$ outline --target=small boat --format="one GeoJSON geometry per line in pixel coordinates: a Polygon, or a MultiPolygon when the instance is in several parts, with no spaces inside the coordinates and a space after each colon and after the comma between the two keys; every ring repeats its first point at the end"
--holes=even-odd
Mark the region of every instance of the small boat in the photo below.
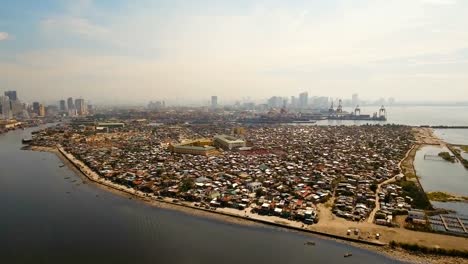
{"type": "Polygon", "coordinates": [[[58,166],[61,168],[65,166],[66,165],[62,164],[58,166]]]}
{"type": "Polygon", "coordinates": [[[346,258],[347,257],[351,257],[352,255],[352,253],[347,253],[343,256],[346,258]]]}
{"type": "Polygon", "coordinates": [[[30,138],[23,138],[22,141],[23,144],[28,144],[32,142],[32,139],[30,138]]]}
{"type": "Polygon", "coordinates": [[[312,241],[308,241],[304,243],[304,245],[313,246],[317,245],[316,244],[316,243],[312,241]]]}

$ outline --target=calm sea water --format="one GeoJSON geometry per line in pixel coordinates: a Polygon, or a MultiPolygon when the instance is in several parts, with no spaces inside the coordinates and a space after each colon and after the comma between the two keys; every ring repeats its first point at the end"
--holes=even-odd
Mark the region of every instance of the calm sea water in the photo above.
{"type": "Polygon", "coordinates": [[[423,187],[426,192],[433,191],[443,191],[468,196],[468,190],[467,186],[468,176],[468,171],[460,162],[454,163],[449,162],[437,157],[425,157],[425,155],[437,156],[441,151],[448,151],[448,149],[435,146],[425,146],[417,152],[414,163],[417,175],[420,176],[420,181],[423,187]]]}
{"type": "Polygon", "coordinates": [[[458,213],[463,215],[468,216],[468,205],[467,203],[457,202],[432,202],[432,205],[436,208],[442,208],[452,210],[458,213]]]}
{"type": "Polygon", "coordinates": [[[442,139],[446,142],[452,144],[457,144],[468,145],[468,129],[435,129],[434,131],[436,136],[442,139]]]}
{"type": "MultiPolygon", "coordinates": [[[[418,151],[416,155],[414,165],[418,176],[420,176],[420,181],[423,187],[426,192],[433,191],[440,191],[468,196],[468,170],[460,163],[452,163],[436,158],[424,158],[425,154],[432,155],[438,155],[439,152],[449,150],[436,146],[425,146],[418,151]]],[[[468,215],[468,203],[460,202],[440,203],[442,202],[432,202],[433,206],[437,208],[442,208],[456,211],[458,213],[468,215]]]]}
{"type": "Polygon", "coordinates": [[[0,136],[0,263],[165,263],[334,263],[399,263],[378,254],[333,241],[268,227],[253,227],[231,224],[174,211],[161,209],[105,191],[91,184],[82,184],[81,179],[66,167],[60,168],[61,161],[53,154],[20,150],[20,141],[26,131],[11,132],[0,136]],[[306,240],[314,240],[318,244],[313,247],[302,245],[306,240]],[[349,258],[342,257],[345,252],[352,252],[353,256],[349,258]]]}

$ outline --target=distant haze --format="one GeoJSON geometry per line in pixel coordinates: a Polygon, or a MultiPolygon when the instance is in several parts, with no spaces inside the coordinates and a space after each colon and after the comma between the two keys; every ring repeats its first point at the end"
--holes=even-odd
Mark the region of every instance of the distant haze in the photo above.
{"type": "Polygon", "coordinates": [[[244,0],[228,1],[212,0],[190,1],[172,0],[152,1],[32,0],[3,1],[0,11],[0,91],[17,90],[20,98],[28,100],[56,100],[70,96],[87,98],[97,102],[142,103],[152,100],[162,100],[184,102],[208,102],[211,95],[218,95],[220,103],[248,98],[255,100],[275,95],[290,96],[306,90],[311,95],[350,98],[352,93],[357,93],[363,98],[395,97],[400,100],[460,101],[468,98],[468,0],[332,0],[316,1],[244,0]]]}

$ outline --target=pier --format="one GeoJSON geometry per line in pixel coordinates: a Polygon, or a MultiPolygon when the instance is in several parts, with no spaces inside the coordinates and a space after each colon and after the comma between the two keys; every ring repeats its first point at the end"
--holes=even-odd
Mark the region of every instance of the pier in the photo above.
{"type": "Polygon", "coordinates": [[[438,155],[434,154],[425,154],[424,156],[424,160],[430,160],[439,161],[443,161],[444,159],[438,155]]]}

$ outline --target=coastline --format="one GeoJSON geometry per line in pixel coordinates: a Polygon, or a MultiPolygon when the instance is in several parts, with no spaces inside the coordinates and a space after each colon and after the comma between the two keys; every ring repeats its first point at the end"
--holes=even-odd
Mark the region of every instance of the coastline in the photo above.
{"type": "MultiPolygon", "coordinates": [[[[425,191],[420,182],[420,179],[417,175],[414,165],[414,159],[417,151],[422,148],[426,146],[437,146],[444,147],[448,148],[450,152],[454,153],[459,162],[463,163],[463,158],[455,152],[453,146],[461,146],[447,143],[441,139],[436,136],[432,128],[413,128],[416,134],[416,146],[414,153],[411,154],[412,158],[408,160],[405,170],[410,174],[408,175],[414,176],[414,179],[418,184],[423,191],[425,191]]],[[[461,202],[463,203],[468,202],[468,197],[460,194],[443,191],[433,191],[425,193],[429,201],[440,202],[461,202]]]]}
{"type": "MultiPolygon", "coordinates": [[[[149,205],[164,209],[175,210],[197,216],[211,218],[229,223],[254,226],[271,226],[294,232],[333,240],[352,245],[353,246],[370,250],[394,259],[402,261],[411,261],[411,263],[468,263],[468,259],[463,259],[452,257],[433,255],[423,255],[409,252],[405,250],[388,246],[388,242],[370,241],[346,236],[342,231],[344,227],[352,225],[360,229],[364,234],[364,230],[371,228],[376,233],[385,233],[388,238],[393,233],[393,238],[398,237],[400,232],[397,233],[389,228],[379,226],[372,224],[361,225],[361,223],[350,222],[343,219],[335,219],[328,208],[321,207],[321,214],[331,214],[331,221],[321,221],[317,224],[306,228],[301,227],[302,223],[295,222],[270,216],[267,216],[268,220],[255,218],[245,215],[239,210],[227,208],[219,209],[215,211],[193,206],[182,202],[174,203],[168,198],[161,200],[155,200],[153,196],[149,196],[136,190],[119,185],[103,179],[88,167],[72,155],[59,148],[33,147],[30,150],[50,152],[56,154],[61,161],[84,179],[93,182],[99,187],[119,195],[123,195],[132,199],[134,198],[149,205]],[[383,232],[385,228],[388,232],[383,232]],[[335,229],[338,225],[339,229],[335,229]]],[[[402,230],[406,233],[410,233],[409,238],[414,231],[402,230]]],[[[412,156],[408,155],[405,158],[412,156]]]]}

